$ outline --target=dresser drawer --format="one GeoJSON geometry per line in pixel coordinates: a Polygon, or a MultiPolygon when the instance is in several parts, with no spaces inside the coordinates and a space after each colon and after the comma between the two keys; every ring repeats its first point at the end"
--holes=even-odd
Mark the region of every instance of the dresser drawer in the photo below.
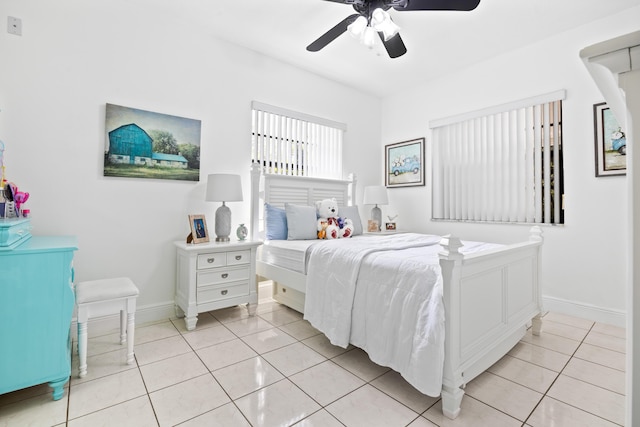
{"type": "Polygon", "coordinates": [[[231,266],[232,265],[237,265],[246,264],[250,263],[251,251],[249,250],[244,250],[242,251],[235,251],[227,253],[227,265],[231,266]]]}
{"type": "Polygon", "coordinates": [[[198,287],[213,285],[219,285],[232,282],[241,281],[247,281],[249,278],[249,272],[250,268],[248,267],[223,268],[198,271],[196,281],[198,287]]]}
{"type": "Polygon", "coordinates": [[[27,239],[32,236],[30,232],[31,228],[30,219],[20,218],[0,218],[0,248],[10,247],[15,247],[17,243],[24,239],[27,239]]]}
{"type": "Polygon", "coordinates": [[[229,298],[247,295],[249,294],[249,284],[247,283],[234,284],[229,286],[215,286],[199,287],[197,290],[197,303],[202,304],[215,301],[222,300],[229,298]]]}
{"type": "Polygon", "coordinates": [[[220,267],[223,267],[227,265],[227,252],[219,252],[217,253],[201,254],[197,256],[197,270],[220,267]]]}

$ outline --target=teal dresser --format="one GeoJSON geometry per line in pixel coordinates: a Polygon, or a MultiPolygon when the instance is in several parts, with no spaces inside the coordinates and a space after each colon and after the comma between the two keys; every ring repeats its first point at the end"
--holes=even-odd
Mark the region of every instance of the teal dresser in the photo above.
{"type": "MultiPolygon", "coordinates": [[[[71,353],[70,326],[74,307],[73,274],[72,259],[78,244],[75,237],[55,236],[32,236],[28,233],[21,232],[18,240],[4,246],[0,241],[0,394],[48,382],[53,390],[53,400],[63,397],[65,385],[69,379],[71,368],[71,353]]],[[[0,221],[0,235],[13,235],[5,228],[24,227],[24,223],[11,224],[9,219],[0,221]]]]}

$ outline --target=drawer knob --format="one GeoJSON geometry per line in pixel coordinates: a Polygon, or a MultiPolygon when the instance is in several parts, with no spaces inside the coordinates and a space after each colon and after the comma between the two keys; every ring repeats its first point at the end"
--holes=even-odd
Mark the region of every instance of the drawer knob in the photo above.
{"type": "Polygon", "coordinates": [[[226,279],[228,277],[228,273],[224,273],[220,276],[224,279],[226,279]]]}
{"type": "Polygon", "coordinates": [[[286,293],[287,291],[287,289],[286,288],[282,288],[283,293],[286,293]]]}
{"type": "Polygon", "coordinates": [[[226,295],[228,292],[228,290],[222,290],[221,293],[222,295],[226,295]]]}
{"type": "Polygon", "coordinates": [[[236,256],[235,257],[236,260],[241,260],[242,258],[242,256],[240,255],[238,255],[236,256]]]}
{"type": "Polygon", "coordinates": [[[215,258],[208,258],[207,261],[209,263],[213,263],[215,262],[215,258]]]}

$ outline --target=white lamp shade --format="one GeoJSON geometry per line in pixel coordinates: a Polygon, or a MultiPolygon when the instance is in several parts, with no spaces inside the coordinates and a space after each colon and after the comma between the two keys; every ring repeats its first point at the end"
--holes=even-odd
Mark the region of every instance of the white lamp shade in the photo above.
{"type": "Polygon", "coordinates": [[[373,205],[377,204],[380,205],[384,205],[388,204],[388,196],[386,187],[382,186],[367,186],[364,190],[363,204],[373,205]]]}
{"type": "Polygon", "coordinates": [[[229,174],[210,174],[208,177],[205,201],[221,202],[243,201],[241,178],[239,175],[229,174]]]}

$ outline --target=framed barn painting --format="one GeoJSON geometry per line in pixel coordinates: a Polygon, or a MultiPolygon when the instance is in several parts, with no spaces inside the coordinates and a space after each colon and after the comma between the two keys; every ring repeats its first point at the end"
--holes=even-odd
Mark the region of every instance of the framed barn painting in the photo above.
{"type": "Polygon", "coordinates": [[[201,121],[197,120],[153,112],[106,103],[104,169],[104,176],[199,181],[201,121]]]}
{"type": "Polygon", "coordinates": [[[424,156],[424,138],[417,139],[391,144],[385,146],[385,184],[387,188],[394,187],[420,186],[425,185],[425,174],[424,167],[425,163],[424,156]]]}
{"type": "Polygon", "coordinates": [[[596,172],[596,177],[622,175],[626,175],[626,136],[624,131],[618,123],[611,110],[605,102],[593,105],[594,115],[595,164],[596,172]]]}

